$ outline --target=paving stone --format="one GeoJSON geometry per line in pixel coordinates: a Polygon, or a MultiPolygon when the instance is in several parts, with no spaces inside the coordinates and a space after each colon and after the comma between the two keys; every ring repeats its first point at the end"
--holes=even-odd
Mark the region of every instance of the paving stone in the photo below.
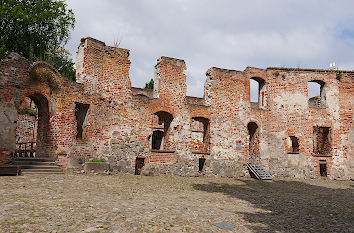
{"type": "Polygon", "coordinates": [[[235,226],[233,224],[225,222],[218,222],[220,223],[215,223],[214,226],[215,226],[222,229],[233,229],[235,226]]]}
{"type": "Polygon", "coordinates": [[[267,183],[245,178],[240,179],[161,176],[136,176],[122,173],[110,176],[100,175],[95,176],[78,174],[62,175],[28,175],[21,177],[1,177],[0,182],[1,191],[0,196],[0,232],[135,232],[223,232],[227,231],[247,233],[252,232],[280,232],[284,231],[313,232],[320,228],[330,232],[354,232],[352,221],[352,208],[353,204],[352,191],[353,181],[308,180],[290,179],[278,179],[267,183]],[[219,228],[217,223],[227,227],[224,223],[233,225],[232,229],[219,228]],[[32,177],[39,181],[34,185],[30,185],[32,177]],[[56,192],[59,188],[63,192],[56,192]]]}

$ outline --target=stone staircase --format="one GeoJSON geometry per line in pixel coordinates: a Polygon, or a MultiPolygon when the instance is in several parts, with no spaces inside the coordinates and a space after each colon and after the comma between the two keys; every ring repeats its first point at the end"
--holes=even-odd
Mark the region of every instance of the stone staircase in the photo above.
{"type": "Polygon", "coordinates": [[[63,170],[58,166],[56,164],[54,160],[50,158],[25,157],[16,157],[12,159],[12,164],[17,166],[20,167],[22,175],[23,174],[64,174],[63,170]]]}
{"type": "Polygon", "coordinates": [[[262,180],[272,180],[273,178],[273,176],[268,172],[266,170],[261,164],[259,160],[253,157],[250,157],[248,161],[247,166],[251,174],[252,173],[257,179],[262,180]]]}

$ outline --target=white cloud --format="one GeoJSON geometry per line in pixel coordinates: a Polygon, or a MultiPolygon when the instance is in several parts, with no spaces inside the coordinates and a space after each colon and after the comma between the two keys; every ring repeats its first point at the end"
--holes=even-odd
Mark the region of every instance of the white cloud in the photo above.
{"type": "Polygon", "coordinates": [[[349,0],[332,1],[314,0],[301,0],[293,1],[271,0],[232,1],[222,0],[217,1],[207,0],[145,0],[141,1],[131,0],[122,0],[118,1],[108,0],[95,1],[91,0],[69,0],[67,5],[74,10],[77,21],[76,27],[67,46],[72,53],[76,52],[81,37],[91,36],[112,45],[115,40],[121,40],[121,47],[131,49],[131,77],[133,85],[141,87],[153,76],[156,59],[163,55],[186,60],[188,78],[187,82],[189,95],[202,96],[206,70],[213,66],[225,68],[242,70],[247,66],[254,66],[262,68],[273,66],[327,68],[330,62],[335,61],[341,69],[354,69],[354,32],[354,13],[352,13],[354,2],[349,0]]]}

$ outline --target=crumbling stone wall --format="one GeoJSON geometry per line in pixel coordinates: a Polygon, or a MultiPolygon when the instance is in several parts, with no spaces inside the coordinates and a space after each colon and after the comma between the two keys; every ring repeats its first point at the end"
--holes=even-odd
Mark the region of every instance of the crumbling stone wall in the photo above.
{"type": "Polygon", "coordinates": [[[332,178],[348,179],[353,177],[353,138],[354,72],[346,71],[276,68],[261,69],[248,67],[243,71],[229,70],[212,67],[207,72],[203,98],[186,96],[186,63],[182,60],[162,56],[157,62],[154,80],[154,90],[131,87],[129,72],[130,67],[129,50],[108,46],[105,43],[92,38],[83,38],[79,47],[76,61],[77,83],[72,82],[60,76],[54,68],[45,63],[32,64],[15,54],[0,62],[0,162],[9,161],[14,148],[16,131],[17,111],[24,98],[36,95],[47,101],[46,109],[48,113],[47,132],[44,139],[45,150],[42,156],[54,157],[64,169],[82,169],[82,164],[90,158],[107,158],[113,171],[134,173],[136,161],[144,161],[143,173],[154,174],[170,174],[188,176],[200,175],[222,177],[238,177],[248,175],[246,164],[251,154],[257,156],[266,168],[277,176],[313,178],[320,176],[320,163],[326,162],[328,176],[332,178]],[[314,131],[316,127],[330,127],[330,138],[329,153],[323,154],[314,153],[315,144],[314,131]],[[307,83],[311,81],[324,82],[325,91],[325,105],[317,105],[308,100],[307,83]],[[46,83],[31,80],[29,73],[34,69],[42,69],[52,75],[56,89],[46,83]],[[251,78],[262,84],[259,93],[258,103],[252,103],[250,99],[250,82],[251,78]],[[154,131],[161,131],[160,137],[162,146],[153,149],[154,131]],[[289,138],[298,138],[298,151],[289,151],[289,138]],[[86,115],[80,115],[80,120],[75,110],[79,106],[89,106],[86,115]],[[249,128],[250,123],[257,125],[256,136],[251,139],[249,128]],[[82,137],[78,137],[77,130],[82,130],[82,137]]]}

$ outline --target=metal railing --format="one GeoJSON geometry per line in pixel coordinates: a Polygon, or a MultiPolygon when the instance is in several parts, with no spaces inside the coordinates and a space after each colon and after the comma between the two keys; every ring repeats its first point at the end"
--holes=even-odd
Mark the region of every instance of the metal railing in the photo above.
{"type": "Polygon", "coordinates": [[[17,142],[16,145],[15,154],[14,152],[14,157],[36,157],[36,142],[17,142]]]}
{"type": "Polygon", "coordinates": [[[259,164],[264,168],[269,168],[267,169],[269,174],[274,175],[274,166],[270,163],[269,159],[266,165],[264,162],[264,160],[261,160],[260,157],[252,155],[249,155],[248,162],[249,163],[252,165],[256,165],[259,164]]]}

